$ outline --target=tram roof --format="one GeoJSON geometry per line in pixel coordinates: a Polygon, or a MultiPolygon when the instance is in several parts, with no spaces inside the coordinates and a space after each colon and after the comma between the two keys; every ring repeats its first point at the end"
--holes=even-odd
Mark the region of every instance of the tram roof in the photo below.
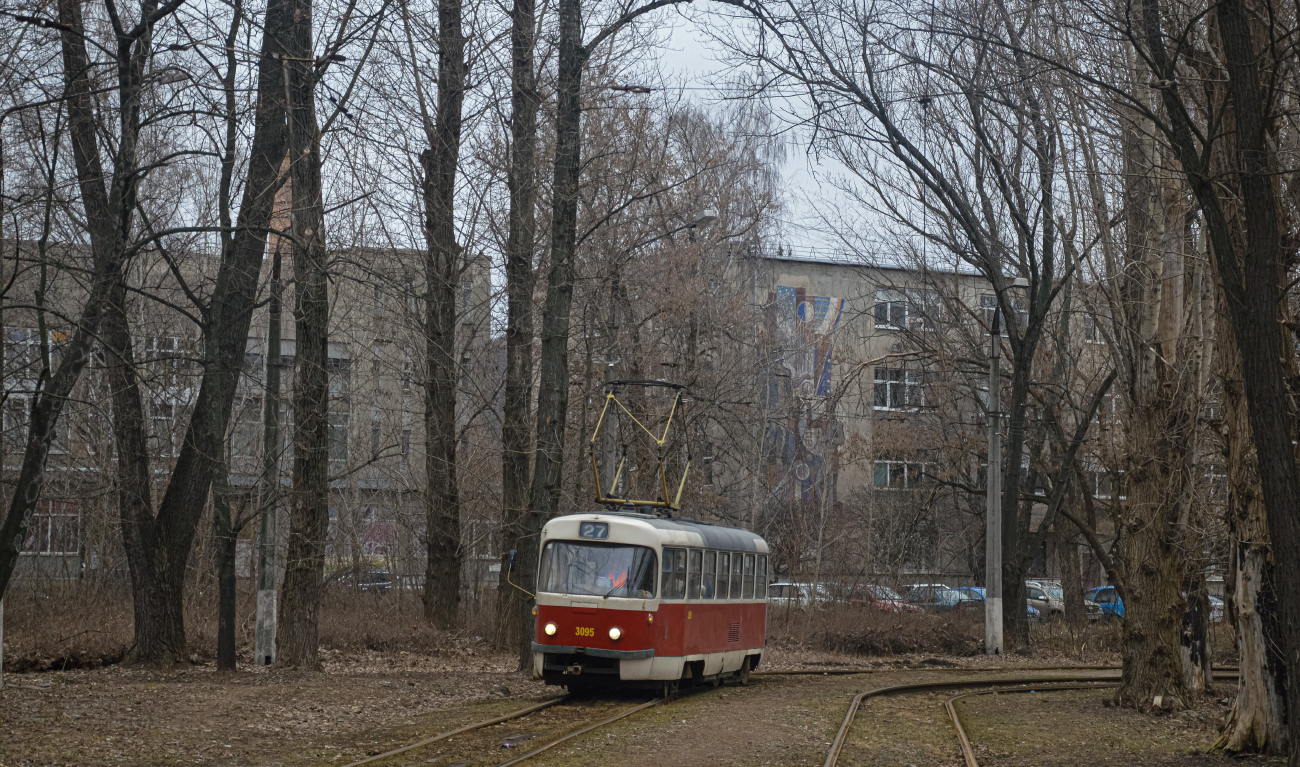
{"type": "Polygon", "coordinates": [[[687,518],[666,518],[638,512],[622,511],[593,511],[565,516],[574,517],[595,517],[633,520],[657,530],[693,533],[703,538],[703,547],[739,551],[751,551],[764,553],[768,550],[761,536],[746,529],[718,525],[687,518]]]}

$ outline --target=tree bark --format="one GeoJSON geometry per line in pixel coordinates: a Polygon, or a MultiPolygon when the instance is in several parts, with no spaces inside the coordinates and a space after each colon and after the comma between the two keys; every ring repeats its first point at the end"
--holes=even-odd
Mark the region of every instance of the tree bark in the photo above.
{"type": "Polygon", "coordinates": [[[1229,532],[1229,565],[1225,585],[1225,616],[1234,626],[1239,657],[1237,692],[1228,718],[1214,748],[1239,753],[1286,754],[1288,749],[1286,681],[1286,665],[1277,608],[1278,597],[1266,514],[1243,389],[1241,361],[1230,333],[1219,333],[1218,354],[1223,381],[1223,432],[1228,480],[1227,520],[1229,532]]]}
{"type": "Polygon", "coordinates": [[[160,8],[150,2],[143,5],[142,24],[119,35],[115,61],[120,122],[110,176],[104,172],[98,140],[101,130],[90,66],[80,3],[64,0],[57,5],[63,66],[68,128],[91,247],[92,272],[88,280],[88,293],[68,342],[62,347],[60,364],[31,402],[26,447],[5,520],[0,529],[0,596],[5,591],[18,560],[19,552],[43,488],[46,461],[62,409],[90,358],[90,352],[106,312],[110,296],[129,251],[128,240],[132,233],[137,186],[142,175],[136,163],[140,123],[139,110],[143,63],[150,49],[152,27],[180,4],[175,0],[160,8]]]}
{"type": "Polygon", "coordinates": [[[294,394],[295,437],[289,535],[284,582],[278,617],[277,664],[319,670],[318,641],[319,613],[329,519],[328,492],[328,294],[319,134],[315,111],[311,0],[284,0],[291,20],[286,31],[286,93],[294,239],[296,358],[294,394]]]}
{"type": "Polygon", "coordinates": [[[236,551],[237,533],[232,516],[226,467],[222,464],[214,474],[212,486],[214,529],[216,548],[218,590],[217,671],[236,671],[236,551]]]}
{"type": "MultiPolygon", "coordinates": [[[[1242,380],[1275,563],[1277,584],[1300,584],[1300,470],[1294,450],[1295,420],[1288,398],[1287,378],[1291,367],[1290,341],[1281,320],[1284,265],[1274,162],[1268,139],[1272,116],[1261,86],[1261,65],[1270,63],[1256,48],[1250,29],[1251,15],[1244,0],[1227,0],[1215,6],[1213,18],[1217,23],[1223,64],[1229,78],[1226,87],[1229,114],[1224,117],[1233,129],[1219,151],[1231,173],[1216,179],[1174,88],[1163,89],[1162,96],[1170,115],[1170,136],[1182,168],[1202,210],[1212,258],[1223,294],[1229,323],[1242,364],[1242,380]],[[1226,183],[1232,193],[1231,208],[1217,186],[1226,183]]],[[[1278,612],[1286,663],[1288,708],[1295,708],[1300,691],[1300,590],[1278,588],[1278,612]]],[[[1144,0],[1140,6],[1143,30],[1156,77],[1173,82],[1178,74],[1165,46],[1159,0],[1144,0]]],[[[1300,742],[1300,715],[1287,721],[1290,742],[1300,742]]],[[[1300,765],[1300,748],[1290,755],[1289,764],[1300,765]]]]}
{"type": "MultiPolygon", "coordinates": [[[[563,452],[568,406],[568,346],[577,236],[577,217],[581,148],[581,120],[580,87],[587,54],[582,45],[581,0],[561,0],[558,6],[560,33],[556,114],[557,132],[552,193],[553,201],[549,274],[542,320],[540,370],[536,422],[537,441],[529,508],[517,560],[520,586],[529,591],[534,591],[539,550],[536,545],[543,525],[557,511],[561,488],[563,452]]],[[[532,639],[532,616],[527,611],[521,615],[523,636],[532,639]]]]}
{"type": "MultiPolygon", "coordinates": [[[[507,179],[510,201],[505,271],[507,300],[506,361],[502,432],[502,507],[506,550],[518,550],[526,534],[533,438],[529,428],[533,369],[533,305],[536,276],[533,263],[536,234],[536,187],[537,115],[540,101],[535,79],[535,0],[516,0],[511,12],[512,84],[511,153],[507,179]]],[[[531,625],[530,605],[524,593],[509,583],[519,579],[510,572],[508,555],[505,551],[499,586],[499,612],[503,629],[502,646],[518,648],[520,669],[531,667],[531,632],[520,629],[531,625]]]]}
{"type": "Polygon", "coordinates": [[[426,295],[425,306],[426,362],[425,403],[426,481],[425,501],[427,558],[423,600],[424,618],[445,631],[457,626],[461,579],[461,530],[457,474],[457,419],[456,295],[459,282],[460,249],[456,242],[454,203],[466,74],[465,41],[461,28],[462,0],[439,0],[439,59],[437,115],[430,148],[422,154],[426,227],[426,295]]]}

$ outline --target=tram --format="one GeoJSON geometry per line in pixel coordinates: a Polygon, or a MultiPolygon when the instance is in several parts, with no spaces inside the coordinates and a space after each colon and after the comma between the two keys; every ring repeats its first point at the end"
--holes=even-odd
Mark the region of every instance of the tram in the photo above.
{"type": "Polygon", "coordinates": [[[666,518],[628,511],[571,514],[548,521],[541,533],[533,647],[535,678],[574,689],[607,686],[657,687],[669,693],[682,684],[719,683],[728,677],[744,682],[761,659],[765,637],[768,548],[763,538],[749,531],[679,518],[666,518]]]}

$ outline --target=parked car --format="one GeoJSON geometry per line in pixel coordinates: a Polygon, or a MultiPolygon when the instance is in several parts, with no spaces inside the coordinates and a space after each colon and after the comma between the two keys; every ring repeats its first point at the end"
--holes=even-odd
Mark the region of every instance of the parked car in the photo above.
{"type": "MultiPolygon", "coordinates": [[[[1106,586],[1088,590],[1085,594],[1085,604],[1091,603],[1097,606],[1096,616],[1108,619],[1116,617],[1123,617],[1125,613],[1123,602],[1114,586],[1106,586]]],[[[1092,610],[1089,617],[1093,617],[1092,610]]]]}
{"type": "Polygon", "coordinates": [[[393,586],[392,573],[386,569],[375,569],[345,576],[339,579],[339,583],[347,587],[354,588],[359,591],[383,595],[388,593],[393,586]]]}
{"type": "Polygon", "coordinates": [[[846,590],[846,601],[851,605],[868,607],[886,612],[898,613],[919,611],[920,608],[905,601],[899,594],[889,587],[871,584],[856,584],[846,590]]]}
{"type": "MultiPolygon", "coordinates": [[[[983,587],[959,587],[953,590],[963,594],[968,597],[958,607],[959,610],[983,610],[983,602],[986,592],[983,587]]],[[[1031,619],[1041,618],[1041,612],[1032,604],[1027,602],[1027,613],[1031,619]]]]}
{"type": "Polygon", "coordinates": [[[1062,615],[1064,611],[1063,593],[1060,587],[1035,581],[1026,581],[1026,600],[1041,613],[1047,616],[1062,615]]]}
{"type": "Polygon", "coordinates": [[[904,598],[906,602],[919,608],[934,612],[945,612],[955,610],[963,601],[969,601],[971,597],[948,587],[943,584],[911,584],[904,598]]]}
{"type": "Polygon", "coordinates": [[[771,583],[768,588],[768,602],[770,607],[777,608],[789,608],[804,609],[815,604],[818,609],[823,609],[834,601],[832,591],[823,583],[816,589],[817,599],[813,599],[814,589],[812,584],[787,582],[771,583]]]}

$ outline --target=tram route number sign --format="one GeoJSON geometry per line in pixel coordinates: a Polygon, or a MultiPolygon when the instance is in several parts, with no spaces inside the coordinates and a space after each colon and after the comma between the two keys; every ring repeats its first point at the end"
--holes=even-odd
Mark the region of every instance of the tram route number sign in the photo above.
{"type": "Polygon", "coordinates": [[[586,539],[604,540],[608,539],[609,533],[609,527],[607,523],[601,522],[581,522],[579,528],[579,538],[586,539]]]}

